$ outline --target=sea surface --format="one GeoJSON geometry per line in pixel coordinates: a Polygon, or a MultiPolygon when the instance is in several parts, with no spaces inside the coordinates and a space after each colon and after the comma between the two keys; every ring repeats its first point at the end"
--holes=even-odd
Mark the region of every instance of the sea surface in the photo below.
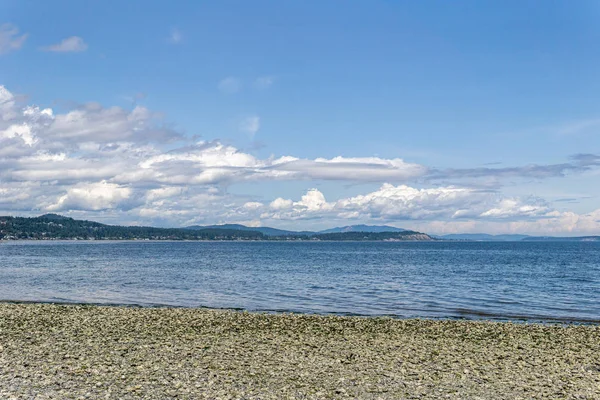
{"type": "Polygon", "coordinates": [[[156,242],[140,241],[98,242],[68,241],[18,241],[0,243],[0,300],[12,301],[61,302],[196,307],[233,308],[257,311],[296,312],[351,315],[380,315],[411,317],[600,322],[600,242],[156,242]]]}

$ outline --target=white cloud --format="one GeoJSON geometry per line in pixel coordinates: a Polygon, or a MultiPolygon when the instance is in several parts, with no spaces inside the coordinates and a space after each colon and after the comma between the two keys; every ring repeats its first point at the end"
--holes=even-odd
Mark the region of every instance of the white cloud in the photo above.
{"type": "Polygon", "coordinates": [[[47,46],[42,48],[42,50],[52,52],[58,52],[62,53],[71,52],[82,52],[87,50],[88,46],[82,38],[77,36],[72,36],[62,40],[62,41],[56,44],[47,46]]]}
{"type": "Polygon", "coordinates": [[[151,189],[146,192],[146,199],[151,202],[154,201],[183,195],[187,191],[187,187],[180,187],[174,186],[172,187],[166,186],[155,189],[151,189]]]}
{"type": "Polygon", "coordinates": [[[26,200],[31,196],[27,191],[17,187],[0,187],[0,208],[11,208],[16,203],[21,203],[26,200]]]}
{"type": "Polygon", "coordinates": [[[262,212],[262,218],[297,220],[319,217],[335,219],[355,219],[393,221],[407,220],[498,219],[514,219],[545,216],[551,210],[537,199],[527,199],[505,198],[496,193],[466,188],[446,187],[420,189],[402,185],[383,184],[377,191],[353,197],[340,199],[329,203],[318,189],[310,189],[298,202],[279,198],[264,206],[262,212]]]}
{"type": "Polygon", "coordinates": [[[260,117],[258,116],[250,116],[245,118],[240,122],[239,127],[240,131],[244,132],[248,134],[252,137],[257,133],[260,128],[260,117]]]}
{"type": "Polygon", "coordinates": [[[24,123],[22,124],[18,124],[12,125],[3,131],[0,131],[0,138],[5,138],[9,139],[11,138],[20,137],[26,145],[31,146],[34,144],[35,140],[31,131],[31,127],[24,123]]]}
{"type": "Polygon", "coordinates": [[[228,77],[221,80],[218,85],[218,88],[222,93],[231,94],[239,92],[241,89],[241,82],[238,78],[234,77],[228,77]]]}
{"type": "Polygon", "coordinates": [[[84,210],[88,210],[95,211],[115,208],[127,201],[133,192],[130,188],[124,187],[104,181],[98,183],[86,184],[78,185],[67,190],[67,193],[61,196],[56,203],[46,207],[47,211],[84,210]]]}
{"type": "Polygon", "coordinates": [[[332,207],[325,199],[324,195],[317,189],[310,189],[306,194],[302,196],[300,201],[294,204],[294,205],[305,209],[310,212],[328,210],[332,208],[332,207]]]}
{"type": "Polygon", "coordinates": [[[542,215],[549,210],[547,206],[535,204],[523,204],[515,199],[503,199],[493,208],[481,213],[480,217],[503,218],[509,218],[517,216],[534,216],[532,217],[542,215]]]}
{"type": "MultiPolygon", "coordinates": [[[[393,181],[411,179],[426,172],[426,168],[397,159],[362,158],[302,159],[293,156],[271,157],[262,159],[219,142],[194,142],[160,125],[160,118],[146,108],[139,106],[130,111],[117,107],[106,108],[96,103],[89,103],[67,112],[55,114],[52,109],[33,107],[19,108],[9,90],[0,90],[1,105],[0,134],[0,183],[15,182],[27,183],[36,182],[49,185],[45,191],[49,196],[79,184],[89,184],[104,181],[124,187],[146,187],[149,192],[138,196],[149,201],[159,201],[158,193],[169,193],[175,197],[178,190],[171,187],[201,187],[208,191],[217,186],[223,187],[240,182],[259,182],[269,180],[299,180],[330,179],[344,181],[376,181],[382,178],[393,181]]],[[[261,120],[250,119],[245,127],[250,134],[258,129],[261,120]]],[[[71,204],[64,199],[61,208],[71,204]]],[[[33,207],[30,203],[22,207],[33,207]]]]}
{"type": "Polygon", "coordinates": [[[300,200],[295,202],[288,199],[278,198],[271,202],[268,206],[257,207],[254,209],[261,212],[260,218],[265,219],[287,220],[310,219],[334,211],[335,204],[327,202],[323,193],[314,188],[309,190],[302,196],[300,200]]]}
{"type": "Polygon", "coordinates": [[[28,34],[19,34],[19,30],[16,26],[11,24],[6,23],[1,25],[0,26],[0,55],[8,53],[12,51],[20,49],[24,43],[28,36],[28,34]]]}
{"type": "Polygon", "coordinates": [[[564,235],[577,235],[581,236],[588,235],[597,235],[600,230],[600,209],[587,213],[579,214],[572,212],[551,211],[538,218],[524,218],[517,220],[499,220],[477,219],[454,221],[413,221],[406,226],[419,231],[441,234],[458,233],[479,233],[483,232],[493,234],[526,234],[547,236],[564,235]]]}
{"type": "Polygon", "coordinates": [[[0,120],[7,121],[15,118],[19,115],[16,109],[15,98],[13,94],[7,90],[4,86],[0,85],[0,120]]]}
{"type": "Polygon", "coordinates": [[[139,180],[150,182],[181,184],[211,184],[269,180],[301,180],[324,179],[345,181],[366,182],[378,181],[382,178],[399,181],[415,178],[424,174],[427,170],[419,165],[406,163],[399,159],[388,160],[380,159],[344,159],[344,162],[339,162],[340,158],[311,160],[302,160],[288,156],[277,158],[259,159],[234,147],[224,145],[218,142],[200,142],[194,145],[185,147],[167,152],[148,156],[139,162],[138,169],[131,168],[114,178],[120,182],[139,180]]]}
{"type": "Polygon", "coordinates": [[[348,158],[339,156],[331,159],[319,158],[312,160],[290,158],[279,160],[272,168],[278,171],[289,173],[289,177],[295,177],[299,179],[351,180],[362,181],[401,181],[418,177],[423,176],[427,173],[428,169],[423,166],[406,162],[401,159],[383,159],[375,157],[355,158],[348,158]]]}
{"type": "Polygon", "coordinates": [[[104,108],[96,103],[88,103],[79,109],[71,111],[66,114],[57,115],[47,131],[48,135],[58,139],[78,141],[108,142],[115,141],[126,141],[135,136],[145,136],[150,140],[156,139],[156,136],[175,136],[173,132],[163,131],[152,126],[153,114],[143,107],[137,106],[130,112],[118,107],[104,108]]]}
{"type": "Polygon", "coordinates": [[[242,207],[248,210],[255,210],[259,209],[263,207],[263,204],[259,202],[246,202],[242,207]]]}
{"type": "Polygon", "coordinates": [[[234,147],[224,145],[218,142],[200,142],[195,145],[166,153],[162,153],[148,158],[140,163],[140,167],[146,169],[154,167],[156,165],[163,165],[170,162],[188,162],[198,167],[205,168],[237,167],[244,168],[251,168],[260,166],[260,162],[253,156],[239,151],[234,147]]]}
{"type": "MultiPolygon", "coordinates": [[[[36,213],[53,211],[111,222],[133,221],[138,223],[175,226],[240,221],[296,227],[300,224],[348,224],[349,220],[359,223],[380,222],[391,223],[435,233],[460,229],[464,231],[531,232],[579,233],[600,231],[600,211],[581,214],[553,209],[541,199],[507,196],[498,191],[479,190],[462,185],[427,185],[428,178],[441,172],[398,158],[362,157],[301,158],[293,155],[261,157],[217,141],[199,141],[185,137],[166,127],[160,116],[141,106],[128,110],[91,103],[60,113],[35,106],[22,106],[12,93],[0,85],[0,212],[36,213]],[[379,188],[353,196],[328,200],[333,194],[324,189],[311,189],[297,199],[287,199],[274,192],[262,197],[228,193],[228,188],[234,184],[285,181],[306,182],[306,188],[315,187],[314,181],[378,184],[379,188]]],[[[578,154],[566,163],[553,166],[452,171],[449,175],[514,177],[520,174],[542,176],[548,171],[581,170],[599,167],[600,158],[593,154],[578,154]]],[[[257,120],[248,123],[248,133],[257,130],[261,123],[257,120]]]]}
{"type": "Polygon", "coordinates": [[[252,209],[245,207],[240,218],[250,219],[258,217],[265,225],[287,225],[286,221],[297,226],[316,220],[329,221],[329,226],[336,224],[363,223],[375,222],[390,224],[429,233],[520,233],[548,235],[568,234],[573,235],[597,234],[600,230],[600,209],[586,214],[579,214],[572,212],[560,212],[552,209],[539,199],[506,197],[498,193],[481,191],[467,188],[445,187],[419,189],[403,185],[396,186],[384,183],[378,190],[365,194],[333,201],[327,201],[323,193],[316,189],[310,189],[297,202],[289,199],[278,198],[269,203],[264,203],[260,206],[254,202],[252,209]]]}
{"type": "Polygon", "coordinates": [[[293,201],[288,199],[278,198],[270,202],[269,207],[270,209],[279,211],[280,210],[284,210],[291,209],[293,206],[293,201]]]}

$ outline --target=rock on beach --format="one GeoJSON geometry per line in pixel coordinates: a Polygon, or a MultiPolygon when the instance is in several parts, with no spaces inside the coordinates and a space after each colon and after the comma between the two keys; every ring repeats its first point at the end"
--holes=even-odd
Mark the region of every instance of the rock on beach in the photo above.
{"type": "Polygon", "coordinates": [[[207,309],[153,308],[0,303],[0,399],[337,399],[341,398],[382,399],[527,399],[535,398],[600,399],[600,327],[591,325],[551,325],[497,322],[345,317],[290,314],[269,314],[207,309]]]}

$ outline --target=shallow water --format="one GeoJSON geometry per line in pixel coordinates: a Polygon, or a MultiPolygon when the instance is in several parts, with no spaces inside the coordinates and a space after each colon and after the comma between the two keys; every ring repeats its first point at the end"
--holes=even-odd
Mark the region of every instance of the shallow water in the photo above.
{"type": "Polygon", "coordinates": [[[0,300],[182,306],[191,307],[239,308],[250,310],[420,317],[593,321],[600,321],[600,243],[596,242],[180,242],[82,242],[28,241],[0,243],[0,300]]]}

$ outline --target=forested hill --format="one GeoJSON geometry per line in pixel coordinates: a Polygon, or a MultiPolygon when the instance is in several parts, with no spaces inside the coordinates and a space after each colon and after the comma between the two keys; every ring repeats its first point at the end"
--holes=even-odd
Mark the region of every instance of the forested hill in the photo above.
{"type": "Polygon", "coordinates": [[[257,240],[329,240],[333,241],[348,240],[368,241],[377,240],[395,241],[402,240],[434,240],[429,236],[422,233],[410,231],[394,232],[355,232],[319,233],[309,236],[303,233],[294,233],[278,236],[269,235],[259,231],[244,229],[233,229],[229,227],[209,227],[201,229],[184,229],[129,226],[119,226],[107,225],[91,221],[79,220],[54,214],[47,214],[39,217],[28,218],[18,217],[0,216],[0,240],[119,240],[257,240]]]}
{"type": "Polygon", "coordinates": [[[211,229],[196,231],[181,229],[171,229],[150,227],[105,225],[97,222],[78,220],[54,214],[48,214],[38,217],[31,218],[15,217],[0,217],[0,239],[18,240],[23,239],[49,239],[113,240],[136,239],[167,240],[225,240],[244,239],[253,240],[262,239],[263,235],[259,232],[224,229],[215,230],[211,229]]]}
{"type": "Polygon", "coordinates": [[[318,234],[311,237],[318,240],[339,241],[345,240],[360,241],[429,241],[434,239],[428,235],[423,233],[405,230],[401,232],[346,232],[324,233],[318,234]]]}

